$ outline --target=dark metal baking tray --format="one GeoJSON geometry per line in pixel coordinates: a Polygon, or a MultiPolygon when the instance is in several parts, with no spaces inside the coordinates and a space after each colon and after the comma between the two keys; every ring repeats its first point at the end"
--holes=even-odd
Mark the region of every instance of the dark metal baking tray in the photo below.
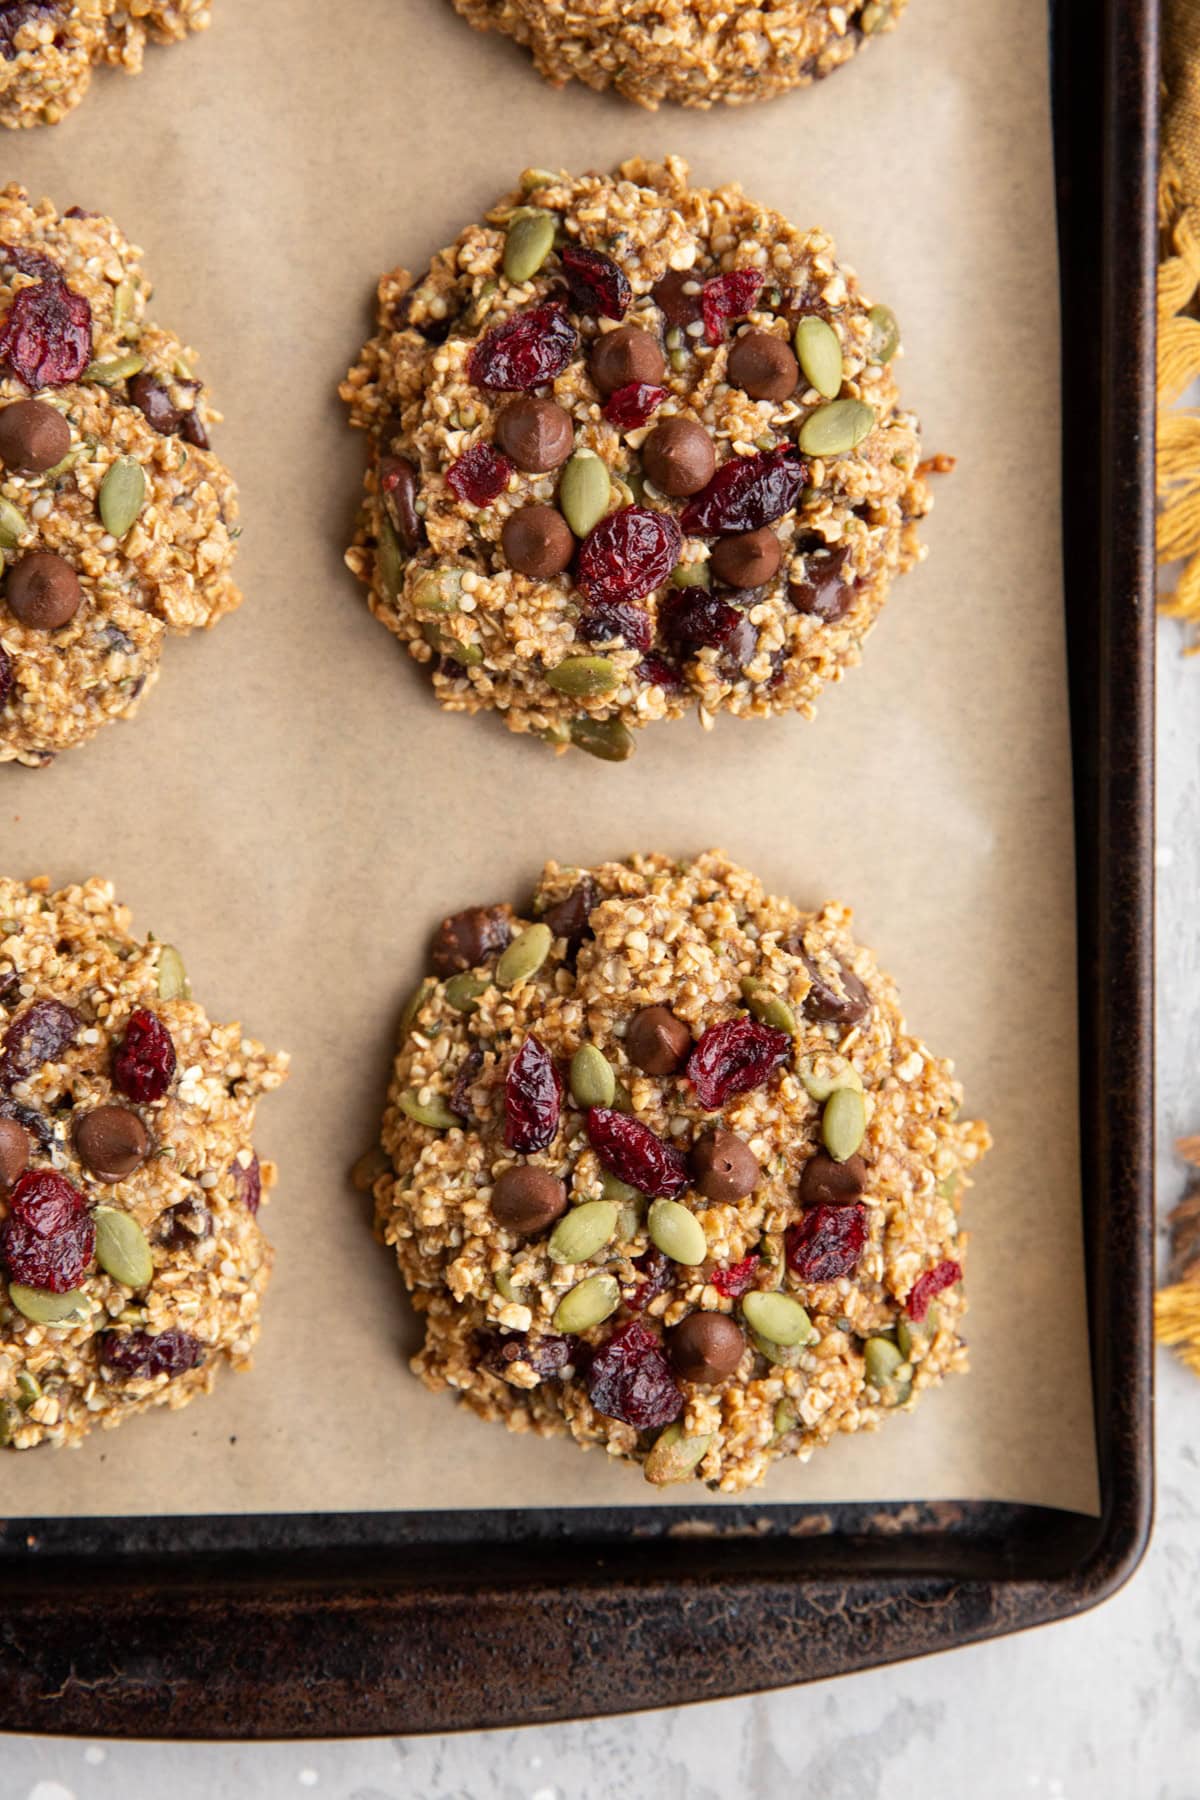
{"type": "Polygon", "coordinates": [[[592,1713],[670,1704],[796,1683],[959,1645],[1077,1613],[1108,1596],[1139,1562],[1151,1514],[1152,1006],[1154,192],[1158,0],[1057,0],[1052,9],[1056,152],[1064,320],[1066,598],[1077,835],[1083,1184],[1102,1510],[1096,1519],[1028,1506],[978,1503],[670,1510],[14,1521],[0,1527],[0,1729],[96,1734],[189,1737],[391,1734],[541,1721],[592,1713]]]}

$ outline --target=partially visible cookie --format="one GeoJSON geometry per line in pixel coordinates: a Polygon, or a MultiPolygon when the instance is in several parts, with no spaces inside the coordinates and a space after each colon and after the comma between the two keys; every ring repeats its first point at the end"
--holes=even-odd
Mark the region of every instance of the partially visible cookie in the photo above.
{"type": "Polygon", "coordinates": [[[0,125],[14,128],[57,123],[81,101],[89,88],[93,66],[108,63],[135,74],[141,71],[145,44],[181,41],[189,32],[203,30],[211,23],[211,0],[0,0],[0,125]]]}
{"type": "Polygon", "coordinates": [[[908,0],[770,0],[761,6],[721,0],[462,0],[452,0],[459,13],[478,29],[502,31],[531,51],[538,73],[557,87],[574,78],[597,90],[612,87],[625,98],[654,110],[663,99],[701,109],[722,101],[732,105],[765,99],[830,74],[870,40],[895,26],[908,0]]]}
{"type": "Polygon", "coordinates": [[[129,914],[100,879],[50,894],[47,883],[0,879],[0,1444],[19,1449],[76,1443],[95,1425],[111,1426],[151,1405],[178,1407],[212,1387],[219,1364],[247,1367],[273,1256],[256,1219],[263,1190],[274,1184],[275,1170],[255,1156],[252,1135],[257,1099],[283,1082],[288,1059],[243,1036],[240,1025],[214,1025],[191,996],[181,960],[171,947],[129,935],[129,914]]]}
{"type": "Polygon", "coordinates": [[[195,372],[195,353],[146,315],[151,286],[141,267],[141,253],[110,220],[75,208],[63,216],[13,183],[0,193],[0,537],[5,579],[0,595],[0,760],[41,766],[112,719],[129,717],[156,676],[166,636],[212,625],[241,602],[230,573],[237,534],[237,492],[232,477],[209,447],[208,427],[219,418],[195,372]]]}

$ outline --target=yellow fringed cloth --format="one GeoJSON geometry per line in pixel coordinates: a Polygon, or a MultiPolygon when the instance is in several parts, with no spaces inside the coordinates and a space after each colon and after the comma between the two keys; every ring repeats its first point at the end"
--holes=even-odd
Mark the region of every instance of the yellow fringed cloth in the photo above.
{"type": "MultiPolygon", "coordinates": [[[[1200,624],[1200,410],[1178,407],[1180,396],[1200,375],[1200,0],[1165,0],[1163,26],[1163,118],[1159,205],[1162,257],[1158,274],[1158,558],[1161,563],[1183,563],[1175,589],[1159,598],[1163,613],[1200,624]]],[[[1189,648],[1200,652],[1200,638],[1189,648]]]]}

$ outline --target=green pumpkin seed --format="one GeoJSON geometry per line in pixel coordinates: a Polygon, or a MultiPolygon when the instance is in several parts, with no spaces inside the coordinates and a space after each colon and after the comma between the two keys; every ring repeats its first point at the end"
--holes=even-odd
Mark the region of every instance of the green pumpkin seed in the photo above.
{"type": "Polygon", "coordinates": [[[617,1280],[609,1274],[597,1274],[587,1278],[565,1294],[554,1312],[552,1323],[555,1330],[566,1333],[581,1332],[601,1323],[617,1310],[620,1303],[620,1289],[617,1280]]]}
{"type": "Polygon", "coordinates": [[[457,1011],[468,1014],[477,1010],[479,997],[488,991],[492,984],[489,978],[476,976],[470,971],[464,971],[448,979],[445,985],[444,995],[448,1004],[457,1011]]]}
{"type": "Polygon", "coordinates": [[[707,1253],[707,1240],[702,1224],[695,1214],[680,1202],[668,1199],[656,1199],[649,1208],[647,1227],[651,1242],[671,1260],[684,1266],[695,1267],[703,1262],[707,1253]]]}
{"type": "Polygon", "coordinates": [[[851,1088],[862,1091],[862,1081],[854,1065],[838,1054],[826,1052],[816,1052],[803,1055],[797,1062],[797,1073],[808,1095],[815,1101],[826,1102],[838,1089],[851,1088]]]}
{"type": "Polygon", "coordinates": [[[421,1101],[415,1091],[409,1090],[401,1095],[399,1103],[401,1110],[414,1122],[438,1130],[447,1130],[462,1126],[462,1120],[452,1112],[443,1097],[435,1095],[428,1101],[421,1101]]]}
{"type": "Polygon", "coordinates": [[[906,1313],[901,1315],[896,1326],[896,1341],[905,1360],[911,1361],[913,1349],[925,1345],[936,1335],[939,1328],[939,1318],[937,1306],[931,1303],[922,1322],[913,1321],[906,1313]]]}
{"type": "Polygon", "coordinates": [[[115,1280],[132,1289],[140,1289],[148,1285],[153,1275],[153,1259],[144,1232],[132,1215],[107,1206],[97,1206],[92,1213],[95,1230],[95,1254],[100,1267],[115,1280]]]}
{"type": "Polygon", "coordinates": [[[0,498],[0,547],[7,549],[15,549],[24,533],[29,530],[28,522],[17,507],[5,499],[0,498]]]}
{"type": "Polygon", "coordinates": [[[866,1128],[866,1110],[862,1093],[853,1087],[840,1087],[830,1096],[825,1105],[822,1117],[822,1139],[830,1155],[840,1162],[844,1162],[858,1151],[864,1139],[866,1128]]]}
{"type": "Polygon", "coordinates": [[[83,372],[82,380],[105,386],[112,386],[140,372],[145,366],[145,357],[135,352],[129,352],[117,357],[90,363],[83,372]]]}
{"type": "Polygon", "coordinates": [[[117,539],[123,538],[135,523],[145,501],[146,483],[141,465],[132,457],[120,457],[110,466],[101,483],[98,499],[100,517],[107,531],[117,539]]]}
{"type": "Polygon", "coordinates": [[[615,1083],[614,1095],[612,1104],[615,1109],[626,1114],[632,1114],[635,1110],[629,1090],[621,1080],[617,1079],[615,1083]]]}
{"type": "Polygon", "coordinates": [[[939,1181],[936,1191],[939,1198],[949,1201],[953,1201],[958,1191],[960,1176],[957,1171],[939,1181]]]}
{"type": "Polygon", "coordinates": [[[393,601],[398,597],[402,584],[407,559],[402,552],[394,529],[385,513],[380,512],[378,542],[376,548],[376,569],[385,593],[393,601]]]}
{"type": "Polygon", "coordinates": [[[870,433],[875,423],[875,410],[860,399],[846,398],[831,401],[818,408],[807,417],[800,429],[797,440],[802,453],[829,458],[849,453],[870,433]]]}
{"type": "Polygon", "coordinates": [[[408,999],[401,1013],[399,1024],[399,1035],[401,1043],[405,1040],[415,1024],[419,1014],[437,990],[438,983],[430,978],[421,982],[408,999]]]}
{"type": "Polygon", "coordinates": [[[538,272],[553,248],[558,221],[554,215],[541,209],[523,208],[514,213],[508,227],[503,260],[504,275],[511,282],[524,283],[538,272]]]}
{"type": "Polygon", "coordinates": [[[690,564],[681,564],[676,567],[670,578],[671,584],[679,589],[696,586],[706,588],[710,587],[710,568],[707,562],[702,561],[690,564]]]}
{"type": "Polygon", "coordinates": [[[895,315],[886,305],[881,304],[872,307],[867,315],[872,329],[869,347],[870,360],[885,366],[894,356],[900,344],[900,331],[895,315]]]}
{"type": "Polygon", "coordinates": [[[16,1406],[5,1402],[0,1402],[0,1448],[5,1448],[10,1445],[14,1434],[22,1422],[20,1412],[16,1406]]]}
{"type": "Polygon", "coordinates": [[[799,1301],[784,1293],[753,1291],[745,1296],[742,1302],[742,1312],[751,1328],[775,1344],[786,1348],[802,1346],[816,1335],[806,1311],[799,1301]]]}
{"type": "Polygon", "coordinates": [[[618,719],[597,720],[586,716],[572,721],[569,728],[571,741],[574,746],[597,759],[612,762],[622,762],[631,756],[635,747],[632,735],[626,726],[618,719]]]}
{"type": "Polygon", "coordinates": [[[132,315],[138,290],[135,283],[130,278],[125,278],[114,288],[112,310],[112,322],[114,329],[120,331],[132,315]]]}
{"type": "Polygon", "coordinates": [[[497,962],[495,976],[497,985],[508,990],[531,978],[541,968],[553,945],[553,934],[547,925],[540,923],[530,926],[511,942],[497,962]]]}
{"type": "Polygon", "coordinates": [[[515,1288],[511,1278],[510,1271],[501,1269],[494,1274],[493,1280],[497,1291],[505,1301],[511,1304],[519,1303],[518,1298],[519,1290],[515,1288]]]}
{"type": "Polygon", "coordinates": [[[28,1411],[43,1395],[43,1389],[37,1378],[28,1371],[22,1371],[17,1375],[18,1398],[17,1403],[22,1411],[28,1411]]]}
{"type": "Polygon", "coordinates": [[[618,1218],[618,1206],[607,1200],[592,1200],[570,1210],[558,1221],[548,1241],[547,1253],[551,1261],[561,1265],[587,1262],[610,1242],[616,1233],[618,1218]]]}
{"type": "Polygon", "coordinates": [[[892,1406],[901,1404],[909,1398],[912,1388],[912,1370],[899,1347],[886,1338],[874,1337],[867,1340],[864,1349],[864,1360],[868,1382],[877,1389],[884,1404],[892,1406]]]}
{"type": "Polygon", "coordinates": [[[564,466],[559,484],[558,499],[559,508],[575,536],[584,539],[607,513],[611,498],[611,482],[607,465],[591,450],[578,450],[570,457],[564,466]]]}
{"type": "Polygon", "coordinates": [[[438,638],[438,646],[442,653],[465,668],[480,666],[483,661],[483,652],[481,647],[475,643],[468,644],[449,636],[443,635],[438,638]]]}
{"type": "Polygon", "coordinates": [[[51,1326],[65,1326],[81,1322],[91,1315],[91,1303],[84,1290],[72,1290],[65,1293],[53,1293],[33,1288],[17,1283],[9,1283],[8,1299],[31,1322],[51,1326]]]}
{"type": "Polygon", "coordinates": [[[540,168],[528,168],[522,174],[520,180],[521,192],[529,193],[543,187],[556,185],[561,177],[553,171],[540,168]]]}
{"type": "Polygon", "coordinates": [[[877,0],[870,0],[860,15],[859,24],[864,35],[873,35],[883,29],[889,18],[888,9],[877,0]]]}
{"type": "Polygon", "coordinates": [[[611,1107],[615,1091],[616,1079],[613,1067],[594,1044],[582,1043],[572,1058],[569,1075],[569,1083],[572,1096],[579,1106],[589,1108],[593,1106],[611,1107]]]}
{"type": "Polygon", "coordinates": [[[686,1438],[682,1424],[677,1423],[668,1426],[659,1435],[647,1456],[644,1466],[644,1478],[653,1485],[668,1485],[688,1479],[702,1460],[712,1441],[712,1433],[686,1438]]]}
{"type": "Polygon", "coordinates": [[[412,592],[413,609],[423,613],[442,614],[458,611],[461,595],[461,573],[456,570],[444,570],[435,569],[424,571],[414,582],[412,592]]]}
{"type": "Polygon", "coordinates": [[[792,1009],[782,997],[776,994],[762,981],[752,977],[744,977],[739,984],[748,1010],[759,1022],[794,1036],[798,1028],[795,1015],[792,1009]]]}
{"type": "Polygon", "coordinates": [[[570,656],[546,672],[546,682],[555,690],[573,697],[598,697],[610,693],[620,684],[621,676],[613,662],[604,656],[570,656]]]}
{"type": "Polygon", "coordinates": [[[645,1223],[646,1209],[646,1198],[639,1195],[633,1200],[627,1202],[619,1208],[617,1227],[617,1238],[620,1243],[627,1244],[635,1237],[645,1223]]]}
{"type": "Polygon", "coordinates": [[[165,943],[160,951],[157,973],[157,988],[159,998],[165,1002],[190,998],[190,986],[183,961],[177,949],[165,943]]]}
{"type": "Polygon", "coordinates": [[[602,1178],[601,1189],[603,1197],[622,1205],[644,1198],[639,1190],[606,1171],[602,1178]]]}
{"type": "Polygon", "coordinates": [[[803,372],[810,385],[829,400],[835,398],[840,391],[843,373],[843,359],[841,345],[836,332],[824,319],[816,316],[801,318],[796,327],[794,337],[796,354],[803,372]]]}
{"type": "Polygon", "coordinates": [[[776,1366],[788,1368],[799,1367],[803,1360],[804,1346],[782,1346],[751,1327],[750,1336],[756,1350],[770,1363],[776,1366]]]}
{"type": "Polygon", "coordinates": [[[798,1414],[794,1403],[789,1399],[783,1398],[776,1403],[773,1418],[773,1441],[779,1440],[794,1428],[798,1422],[798,1414]]]}

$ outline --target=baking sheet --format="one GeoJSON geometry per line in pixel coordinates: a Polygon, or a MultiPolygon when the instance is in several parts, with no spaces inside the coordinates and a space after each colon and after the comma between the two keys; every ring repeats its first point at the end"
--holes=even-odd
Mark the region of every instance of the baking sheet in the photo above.
{"type": "Polygon", "coordinates": [[[279,1256],[255,1369],[179,1415],[148,1415],[67,1454],[0,1459],[0,1511],[9,1516],[696,1503],[697,1492],[652,1493],[632,1471],[569,1443],[516,1438],[425,1392],[402,1363],[415,1334],[398,1276],[345,1172],[376,1134],[399,1007],[418,975],[429,930],[447,910],[525,892],[545,856],[580,865],[642,847],[687,852],[717,844],[804,904],[842,897],[901,988],[913,1029],[957,1061],[971,1111],[989,1118],[997,1142],[968,1201],[971,1370],[879,1433],[839,1441],[804,1466],[777,1467],[754,1503],[913,1498],[1007,1499],[1097,1510],[1078,1183],[1072,840],[1060,562],[1057,296],[1044,0],[966,9],[955,0],[914,0],[902,27],[823,85],[753,110],[648,115],[608,97],[545,88],[511,44],[474,34],[439,0],[218,0],[214,29],[188,46],[152,54],[138,82],[102,74],[83,108],[59,128],[6,139],[3,178],[116,217],[146,252],[159,314],[193,344],[228,421],[215,439],[242,484],[244,610],[203,640],[172,644],[143,713],[41,772],[0,768],[0,868],[15,876],[108,874],[145,929],[179,944],[207,1009],[294,1053],[292,1082],[262,1106],[259,1146],[283,1171],[265,1222],[279,1256]],[[800,224],[818,223],[904,326],[903,398],[922,415],[927,448],[958,455],[925,530],[930,560],[900,583],[859,668],[804,719],[649,729],[625,766],[551,755],[488,719],[444,715],[341,563],[361,478],[362,443],[346,428],[335,385],[369,329],[376,273],[401,261],[417,272],[529,164],[584,168],[681,151],[705,185],[733,178],[800,224]]]}

